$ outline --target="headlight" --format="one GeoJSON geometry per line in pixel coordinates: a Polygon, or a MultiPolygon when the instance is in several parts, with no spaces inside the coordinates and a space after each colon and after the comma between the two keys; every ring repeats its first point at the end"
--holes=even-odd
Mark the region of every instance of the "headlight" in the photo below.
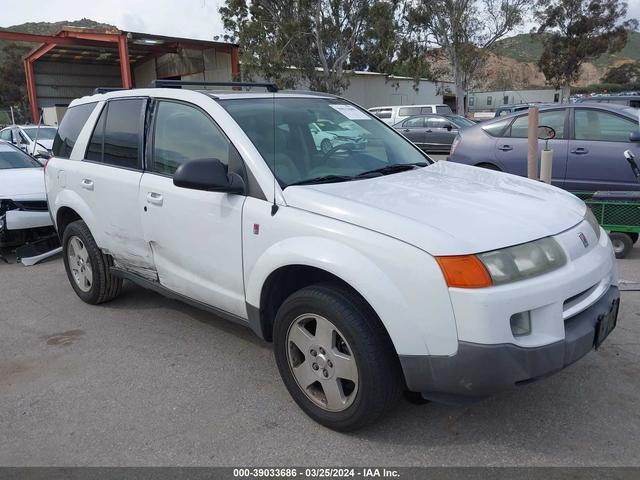
{"type": "Polygon", "coordinates": [[[529,278],[544,274],[557,269],[566,264],[567,259],[560,245],[552,238],[547,237],[536,241],[499,250],[478,254],[477,256],[487,269],[494,285],[499,285],[529,278]]]}
{"type": "Polygon", "coordinates": [[[590,207],[587,206],[587,210],[585,215],[585,219],[590,225],[593,229],[595,233],[598,240],[600,239],[601,229],[598,221],[592,211],[590,207]]]}

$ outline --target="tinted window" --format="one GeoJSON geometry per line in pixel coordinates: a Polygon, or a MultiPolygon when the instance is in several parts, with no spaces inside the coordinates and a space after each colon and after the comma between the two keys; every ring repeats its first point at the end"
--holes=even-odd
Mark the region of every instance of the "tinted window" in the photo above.
{"type": "Polygon", "coordinates": [[[427,128],[446,128],[447,125],[451,125],[449,121],[441,117],[429,117],[427,120],[426,124],[427,128]]]}
{"type": "Polygon", "coordinates": [[[475,123],[468,119],[464,117],[460,116],[446,116],[448,117],[444,117],[456,126],[461,127],[473,126],[475,123]]]}
{"type": "Polygon", "coordinates": [[[381,111],[374,112],[376,116],[382,119],[392,118],[392,111],[390,110],[379,110],[381,111]]]}
{"type": "Polygon", "coordinates": [[[156,119],[154,141],[152,171],[172,176],[178,166],[190,160],[208,158],[215,158],[228,165],[232,146],[214,122],[202,111],[194,107],[180,103],[164,101],[159,103],[156,119]]]}
{"type": "Polygon", "coordinates": [[[113,100],[108,103],[108,107],[104,133],[103,162],[110,165],[131,168],[141,168],[139,156],[140,127],[142,119],[142,108],[144,103],[144,99],[127,99],[125,100],[113,100]]]}
{"type": "Polygon", "coordinates": [[[107,112],[107,105],[105,105],[98,119],[88,146],[85,156],[86,159],[95,161],[102,162],[103,145],[104,135],[104,129],[107,112]]]}
{"type": "Polygon", "coordinates": [[[0,169],[27,168],[34,168],[43,167],[35,159],[15,148],[5,146],[0,148],[0,169]]]}
{"type": "Polygon", "coordinates": [[[581,109],[575,109],[575,138],[579,140],[587,140],[625,142],[629,141],[629,134],[633,131],[638,129],[638,123],[613,114],[595,110],[581,109]]]}
{"type": "MultiPolygon", "coordinates": [[[[399,111],[398,115],[401,116],[413,116],[421,113],[421,108],[419,107],[404,107],[399,109],[399,111]]],[[[428,111],[430,112],[430,108],[428,111]]]]}
{"type": "Polygon", "coordinates": [[[482,127],[485,132],[493,137],[497,137],[501,136],[511,121],[510,117],[509,119],[506,119],[486,125],[482,127]]]}
{"type": "MultiPolygon", "coordinates": [[[[554,110],[550,111],[540,112],[539,117],[539,125],[548,126],[554,129],[556,133],[555,139],[564,139],[565,137],[564,129],[565,119],[565,110],[554,110]]],[[[516,138],[528,138],[528,115],[524,115],[516,118],[511,127],[511,132],[510,136],[516,138]]]]}
{"type": "Polygon", "coordinates": [[[415,117],[407,120],[403,123],[404,128],[405,127],[412,128],[419,128],[424,126],[424,117],[415,117]]]}
{"type": "Polygon", "coordinates": [[[446,114],[450,114],[453,113],[451,109],[448,105],[443,105],[439,106],[436,106],[436,113],[446,114]]]}
{"type": "Polygon", "coordinates": [[[68,108],[57,131],[52,148],[54,156],[62,158],[69,158],[79,134],[96,105],[96,103],[90,103],[68,108]]]}

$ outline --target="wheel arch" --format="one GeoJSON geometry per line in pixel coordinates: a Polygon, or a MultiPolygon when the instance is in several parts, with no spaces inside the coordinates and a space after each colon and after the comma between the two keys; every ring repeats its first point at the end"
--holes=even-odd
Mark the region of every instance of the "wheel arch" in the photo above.
{"type": "Polygon", "coordinates": [[[53,203],[53,210],[52,215],[55,220],[56,229],[61,240],[65,229],[68,224],[77,220],[81,220],[85,222],[95,239],[98,245],[102,245],[99,229],[96,229],[96,220],[89,207],[83,199],[77,193],[70,190],[61,190],[53,203]]]}
{"type": "Polygon", "coordinates": [[[426,346],[420,337],[415,326],[401,320],[402,315],[397,312],[410,310],[405,297],[389,277],[372,261],[356,250],[332,240],[309,237],[303,238],[291,238],[274,245],[260,257],[246,278],[246,300],[252,329],[267,341],[271,341],[273,321],[278,308],[289,295],[302,288],[317,283],[330,282],[359,296],[371,310],[375,320],[379,321],[390,340],[395,351],[399,352],[399,347],[427,353],[426,346]]]}

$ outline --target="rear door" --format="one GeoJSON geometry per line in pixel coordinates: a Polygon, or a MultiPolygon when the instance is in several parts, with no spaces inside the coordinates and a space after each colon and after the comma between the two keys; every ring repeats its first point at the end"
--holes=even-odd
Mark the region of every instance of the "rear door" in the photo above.
{"type": "Polygon", "coordinates": [[[180,165],[191,160],[216,157],[230,170],[244,177],[244,167],[237,151],[208,113],[192,104],[180,101],[159,99],[156,104],[151,135],[153,139],[147,152],[147,169],[142,178],[139,199],[139,210],[143,214],[144,238],[151,245],[160,283],[170,290],[241,317],[246,317],[242,265],[242,209],[246,196],[219,192],[209,192],[177,187],[173,183],[173,174],[180,165]]]}
{"type": "Polygon", "coordinates": [[[403,135],[419,147],[424,149],[425,143],[425,116],[416,116],[403,121],[400,130],[403,135]]]}
{"type": "MultiPolygon", "coordinates": [[[[516,117],[495,144],[495,157],[500,167],[510,173],[526,177],[527,173],[528,143],[528,115],[524,114],[516,117]]],[[[539,125],[552,127],[556,133],[556,137],[548,142],[549,149],[553,150],[552,184],[559,187],[564,188],[564,181],[566,172],[569,122],[568,113],[566,107],[539,112],[539,125]]],[[[547,142],[539,140],[538,149],[539,153],[544,149],[547,142]]]]}
{"type": "Polygon", "coordinates": [[[628,149],[634,153],[636,158],[640,158],[640,144],[629,142],[629,134],[633,131],[638,129],[638,123],[624,116],[594,107],[574,107],[573,112],[573,137],[569,142],[569,152],[566,179],[566,189],[577,192],[591,192],[599,190],[640,190],[640,186],[624,156],[624,151],[628,149]]]}
{"type": "Polygon", "coordinates": [[[141,213],[138,208],[138,191],[142,174],[143,136],[147,98],[135,98],[113,99],[105,103],[93,129],[83,160],[76,163],[68,179],[68,184],[85,201],[94,217],[95,224],[93,233],[99,246],[113,256],[117,265],[151,279],[155,279],[150,246],[144,241],[141,220],[141,213]]]}

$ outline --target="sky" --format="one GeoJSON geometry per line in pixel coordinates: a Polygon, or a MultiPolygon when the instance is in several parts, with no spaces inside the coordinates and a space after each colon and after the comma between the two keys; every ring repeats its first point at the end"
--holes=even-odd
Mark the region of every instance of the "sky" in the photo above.
{"type": "MultiPolygon", "coordinates": [[[[16,3],[9,0],[2,0],[20,8],[2,8],[0,15],[0,26],[5,27],[28,22],[72,20],[87,18],[116,26],[122,30],[207,40],[212,40],[214,35],[221,35],[223,31],[218,10],[225,0],[22,0],[16,3]]],[[[629,17],[640,19],[640,0],[628,0],[629,17]]]]}

